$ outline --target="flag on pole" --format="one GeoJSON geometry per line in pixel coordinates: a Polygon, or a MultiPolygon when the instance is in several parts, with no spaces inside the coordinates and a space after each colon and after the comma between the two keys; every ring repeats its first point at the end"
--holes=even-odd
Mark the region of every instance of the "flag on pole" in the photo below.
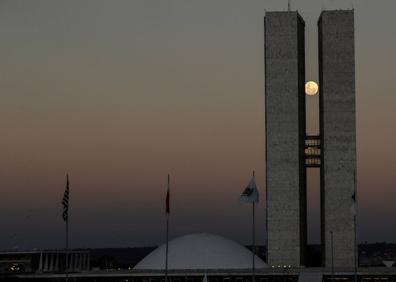
{"type": "Polygon", "coordinates": [[[169,214],[170,212],[170,176],[168,173],[168,184],[167,188],[166,201],[166,214],[169,214]]]}
{"type": "Polygon", "coordinates": [[[356,172],[355,172],[353,185],[352,190],[352,194],[351,198],[352,200],[351,213],[355,216],[357,213],[357,189],[356,176],[356,172]]]}
{"type": "Polygon", "coordinates": [[[352,198],[352,200],[351,213],[354,215],[356,215],[356,192],[354,189],[354,191],[351,198],[352,198]]]}
{"type": "Polygon", "coordinates": [[[259,200],[259,195],[255,181],[255,176],[253,175],[248,185],[243,192],[240,197],[240,201],[244,203],[257,203],[259,200]]]}
{"type": "Polygon", "coordinates": [[[69,201],[69,182],[68,175],[66,175],[66,186],[62,202],[63,208],[63,212],[62,216],[64,221],[67,221],[68,217],[69,201]]]}

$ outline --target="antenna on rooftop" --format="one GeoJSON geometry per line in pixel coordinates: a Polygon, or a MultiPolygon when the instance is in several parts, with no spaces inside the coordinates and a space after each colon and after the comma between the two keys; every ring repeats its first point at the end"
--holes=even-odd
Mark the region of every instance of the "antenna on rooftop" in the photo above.
{"type": "Polygon", "coordinates": [[[290,0],[288,0],[288,11],[290,11],[290,0]]]}

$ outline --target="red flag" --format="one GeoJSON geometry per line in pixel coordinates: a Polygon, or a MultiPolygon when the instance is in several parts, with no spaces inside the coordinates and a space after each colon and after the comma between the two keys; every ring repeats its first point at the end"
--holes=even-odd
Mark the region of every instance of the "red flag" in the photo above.
{"type": "Polygon", "coordinates": [[[167,189],[166,202],[166,214],[169,214],[170,212],[170,176],[168,173],[168,185],[167,189]]]}

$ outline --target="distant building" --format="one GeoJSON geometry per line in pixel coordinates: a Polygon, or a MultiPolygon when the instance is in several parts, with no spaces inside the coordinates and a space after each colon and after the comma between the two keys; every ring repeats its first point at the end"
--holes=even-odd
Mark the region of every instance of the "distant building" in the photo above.
{"type": "MultiPolygon", "coordinates": [[[[210,234],[191,234],[174,239],[169,242],[169,267],[168,276],[169,282],[202,282],[205,274],[209,282],[252,282],[252,272],[251,263],[253,254],[246,248],[226,238],[210,234]]],[[[97,282],[101,281],[116,282],[164,282],[165,245],[162,245],[143,258],[134,268],[122,269],[114,268],[83,270],[85,269],[75,269],[69,272],[69,281],[75,281],[97,282]]],[[[337,281],[350,282],[354,281],[354,267],[319,268],[293,267],[287,265],[268,267],[261,259],[256,258],[256,268],[255,282],[326,282],[337,281]]],[[[64,281],[65,277],[64,271],[37,271],[26,273],[0,273],[0,280],[9,282],[14,281],[64,281]]],[[[364,267],[357,270],[358,281],[396,281],[396,267],[364,267]]],[[[37,267],[41,251],[37,253],[36,262],[37,267]]],[[[54,252],[48,252],[47,256],[51,257],[54,252]]],[[[47,259],[48,270],[51,263],[47,259]]]]}
{"type": "MultiPolygon", "coordinates": [[[[231,240],[217,235],[201,233],[202,234],[191,234],[177,238],[169,242],[168,270],[185,270],[208,269],[248,269],[252,267],[252,252],[245,247],[231,240]]],[[[148,255],[135,266],[133,270],[163,270],[165,267],[166,245],[162,245],[148,255]]],[[[257,268],[268,268],[265,262],[256,256],[255,259],[255,264],[257,268]]]]}
{"type": "Polygon", "coordinates": [[[350,266],[354,264],[355,248],[354,199],[354,191],[356,184],[356,147],[355,80],[354,29],[354,11],[323,11],[318,21],[319,35],[319,50],[320,104],[320,132],[322,151],[321,162],[321,206],[322,220],[321,224],[323,264],[330,267],[333,260],[335,266],[350,266]],[[331,231],[333,235],[333,240],[331,240],[331,231]]]}
{"type": "Polygon", "coordinates": [[[306,174],[304,166],[305,120],[305,59],[304,34],[305,24],[301,16],[296,12],[267,12],[265,18],[265,98],[266,108],[265,112],[266,118],[266,177],[267,199],[268,265],[291,265],[295,266],[304,265],[306,238],[306,174]]]}
{"type": "MultiPolygon", "coordinates": [[[[32,273],[61,273],[65,272],[66,264],[66,252],[63,250],[44,250],[42,251],[0,252],[0,274],[32,273]]],[[[68,272],[78,272],[90,270],[90,251],[77,251],[71,250],[67,252],[68,258],[68,272]]]]}
{"type": "Polygon", "coordinates": [[[267,12],[265,18],[265,86],[266,116],[266,167],[268,251],[268,262],[269,266],[288,265],[297,266],[306,265],[307,219],[306,170],[312,167],[321,168],[321,220],[322,262],[324,266],[350,267],[355,265],[355,224],[352,210],[356,200],[356,138],[355,115],[355,75],[354,52],[354,11],[323,11],[319,19],[319,44],[320,134],[312,136],[306,135],[305,120],[305,56],[304,21],[297,12],[267,12]]]}

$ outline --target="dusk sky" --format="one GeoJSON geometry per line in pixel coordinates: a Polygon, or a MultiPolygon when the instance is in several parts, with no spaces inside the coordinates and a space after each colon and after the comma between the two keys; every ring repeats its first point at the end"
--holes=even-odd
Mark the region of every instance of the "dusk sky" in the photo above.
{"type": "MultiPolygon", "coordinates": [[[[265,144],[263,20],[266,11],[287,10],[287,0],[150,0],[116,1],[0,0],[0,87],[1,91],[0,110],[0,249],[64,248],[64,226],[61,202],[65,186],[65,174],[70,173],[70,247],[119,247],[157,245],[165,242],[165,199],[167,174],[171,173],[171,238],[194,232],[208,232],[225,236],[247,245],[251,237],[251,207],[237,202],[255,169],[261,199],[257,211],[257,242],[262,245],[265,241],[265,144]]],[[[396,241],[396,94],[394,85],[396,81],[396,0],[291,0],[291,9],[299,11],[306,23],[306,80],[318,80],[317,51],[317,20],[322,9],[355,9],[355,26],[358,182],[358,236],[360,242],[396,241]]],[[[318,171],[313,170],[309,175],[309,242],[319,242],[319,190],[318,171]]],[[[307,129],[309,133],[318,133],[318,97],[307,97],[307,129]]]]}

